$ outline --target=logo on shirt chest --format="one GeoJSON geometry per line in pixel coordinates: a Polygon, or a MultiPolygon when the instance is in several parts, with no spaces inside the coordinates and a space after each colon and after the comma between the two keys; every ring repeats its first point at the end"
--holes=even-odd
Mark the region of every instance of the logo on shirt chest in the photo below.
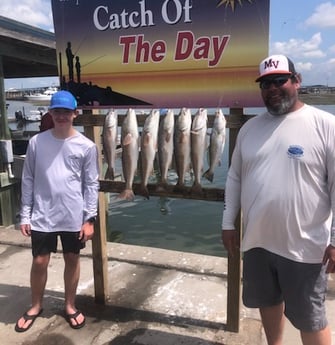
{"type": "Polygon", "coordinates": [[[287,151],[288,156],[292,158],[300,158],[304,156],[304,148],[298,145],[290,145],[287,151]]]}

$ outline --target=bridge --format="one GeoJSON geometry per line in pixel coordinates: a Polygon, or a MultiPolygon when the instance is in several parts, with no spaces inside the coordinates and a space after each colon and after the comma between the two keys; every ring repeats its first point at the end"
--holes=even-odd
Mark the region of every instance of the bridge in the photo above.
{"type": "MultiPolygon", "coordinates": [[[[4,86],[4,79],[17,78],[58,76],[57,59],[55,37],[54,33],[50,32],[19,22],[0,16],[0,115],[6,114],[6,100],[4,86]]],[[[10,135],[6,116],[1,116],[0,121],[0,139],[10,139],[10,135]]]]}
{"type": "Polygon", "coordinates": [[[4,87],[4,79],[17,78],[58,76],[57,59],[55,37],[54,33],[43,30],[0,16],[0,221],[2,225],[12,224],[15,219],[15,210],[17,209],[15,202],[19,184],[15,180],[9,178],[11,174],[10,167],[10,163],[13,158],[11,138],[7,120],[6,107],[6,99],[4,87]]]}

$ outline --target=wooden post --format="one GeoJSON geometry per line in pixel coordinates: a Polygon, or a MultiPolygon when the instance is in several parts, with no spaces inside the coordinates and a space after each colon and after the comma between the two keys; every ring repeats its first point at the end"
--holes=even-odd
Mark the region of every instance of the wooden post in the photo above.
{"type": "Polygon", "coordinates": [[[1,172],[0,175],[0,224],[4,226],[8,226],[16,223],[16,213],[19,208],[16,202],[16,197],[18,190],[18,184],[16,181],[12,182],[9,180],[7,172],[1,172]]]}
{"type": "MultiPolygon", "coordinates": [[[[241,279],[241,253],[240,253],[232,258],[228,256],[228,280],[227,303],[227,330],[234,332],[239,332],[240,314],[241,279]]],[[[229,164],[230,166],[233,149],[234,151],[237,135],[242,123],[243,109],[239,108],[234,109],[230,109],[230,114],[229,119],[232,124],[229,131],[229,164]]],[[[240,241],[241,243],[242,222],[241,213],[239,213],[235,225],[237,230],[239,234],[240,241]]]]}
{"type": "MultiPolygon", "coordinates": [[[[92,242],[93,268],[95,293],[95,302],[99,304],[105,304],[108,296],[108,268],[107,245],[106,222],[106,210],[105,197],[103,192],[99,192],[98,211],[98,216],[94,227],[95,229],[95,233],[92,242]]],[[[100,171],[101,171],[102,163],[100,146],[101,140],[101,133],[100,128],[91,126],[84,126],[84,132],[86,136],[95,142],[98,147],[100,171]]],[[[92,115],[92,111],[88,111],[92,115]]]]}
{"type": "Polygon", "coordinates": [[[4,85],[4,76],[2,55],[0,55],[0,116],[0,139],[5,139],[9,140],[11,137],[8,125],[7,116],[6,103],[4,85]]]}

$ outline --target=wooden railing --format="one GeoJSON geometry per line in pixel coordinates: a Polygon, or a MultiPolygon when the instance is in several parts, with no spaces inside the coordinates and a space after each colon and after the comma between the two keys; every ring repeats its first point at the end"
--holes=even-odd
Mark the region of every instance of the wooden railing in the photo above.
{"type": "MultiPolygon", "coordinates": [[[[92,241],[95,294],[95,301],[101,304],[105,304],[108,293],[108,273],[107,266],[108,260],[106,246],[107,242],[106,221],[106,205],[104,193],[109,192],[118,193],[123,190],[124,186],[123,182],[105,180],[100,180],[99,206],[98,219],[95,225],[95,235],[92,241]]],[[[228,281],[227,304],[227,319],[226,330],[235,332],[239,332],[240,306],[241,280],[241,255],[237,255],[232,258],[228,257],[228,281]]],[[[224,189],[216,188],[202,188],[202,193],[196,194],[191,193],[190,188],[186,188],[184,192],[175,191],[174,186],[169,186],[167,191],[160,192],[155,189],[156,185],[150,184],[148,186],[149,194],[153,196],[167,196],[175,198],[193,199],[211,201],[224,201],[224,189]]],[[[100,147],[101,145],[101,128],[104,124],[105,116],[100,114],[100,110],[91,108],[85,108],[75,121],[75,125],[83,126],[85,135],[95,142],[100,147]]],[[[227,123],[226,127],[229,128],[229,165],[235,144],[237,135],[241,126],[251,117],[243,115],[243,109],[238,108],[234,109],[230,109],[230,114],[226,116],[227,123]]],[[[137,115],[138,126],[143,126],[146,115],[137,115]]],[[[241,216],[239,216],[236,222],[236,229],[241,235],[241,216]]],[[[214,115],[209,114],[208,119],[208,128],[212,127],[214,119],[214,115]]],[[[135,194],[139,191],[139,184],[134,183],[133,187],[135,194]]],[[[121,126],[123,120],[123,116],[118,116],[119,126],[121,126]]],[[[99,160],[102,169],[102,156],[99,160]]]]}

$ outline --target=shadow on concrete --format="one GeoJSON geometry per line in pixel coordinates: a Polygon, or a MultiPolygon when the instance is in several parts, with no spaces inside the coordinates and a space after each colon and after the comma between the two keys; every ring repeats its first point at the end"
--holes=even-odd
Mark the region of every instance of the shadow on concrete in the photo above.
{"type": "Polygon", "coordinates": [[[94,303],[94,298],[90,296],[84,296],[82,295],[77,297],[77,305],[79,309],[83,310],[88,317],[95,319],[94,322],[105,321],[124,323],[133,321],[137,321],[149,323],[158,323],[180,327],[189,327],[193,326],[216,330],[226,330],[226,324],[180,316],[166,314],[154,312],[155,311],[139,310],[117,306],[110,303],[103,305],[94,303]]]}
{"type": "MultiPolygon", "coordinates": [[[[95,303],[94,297],[86,295],[77,295],[76,305],[87,317],[92,319],[91,323],[97,323],[105,321],[120,323],[125,323],[133,321],[137,321],[149,323],[158,323],[180,327],[202,327],[207,329],[220,330],[226,330],[226,324],[216,322],[191,318],[145,310],[138,310],[114,305],[110,302],[104,305],[95,303]]],[[[0,284],[0,305],[2,306],[0,314],[0,322],[6,324],[14,324],[20,316],[30,305],[30,288],[4,284],[0,284]]],[[[64,296],[63,292],[58,292],[46,289],[44,299],[44,310],[42,316],[44,318],[50,318],[55,315],[64,316],[63,308],[64,300],[64,296]]]]}
{"type": "MultiPolygon", "coordinates": [[[[151,330],[140,328],[131,331],[125,335],[116,337],[111,341],[102,345],[122,345],[129,344],[140,345],[144,344],[151,345],[157,345],[162,343],[166,344],[177,345],[175,344],[192,345],[196,344],[199,345],[208,345],[209,342],[200,338],[196,337],[182,335],[178,334],[174,334],[157,330],[151,330]],[[143,343],[144,338],[146,339],[150,338],[153,340],[148,342],[143,343]]],[[[223,343],[211,342],[210,345],[224,345],[223,343]]]]}
{"type": "Polygon", "coordinates": [[[49,334],[43,334],[34,340],[24,341],[21,345],[71,345],[76,345],[72,340],[65,336],[61,334],[57,333],[47,333],[49,334]]]}

